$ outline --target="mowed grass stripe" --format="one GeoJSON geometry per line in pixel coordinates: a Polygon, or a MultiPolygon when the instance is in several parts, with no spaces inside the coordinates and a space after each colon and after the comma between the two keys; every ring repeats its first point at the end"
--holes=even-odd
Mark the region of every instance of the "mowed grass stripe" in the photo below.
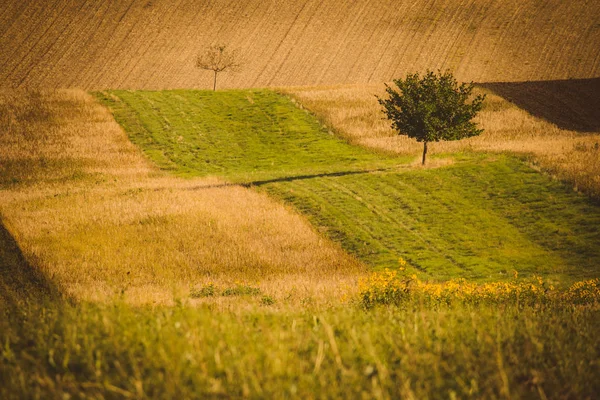
{"type": "Polygon", "coordinates": [[[161,92],[114,91],[97,93],[97,97],[110,106],[131,137],[158,164],[178,175],[189,176],[215,175],[233,181],[257,187],[293,205],[310,219],[319,230],[342,245],[344,249],[375,268],[397,268],[400,256],[409,262],[409,269],[425,278],[444,279],[459,277],[482,280],[509,278],[513,269],[526,274],[538,273],[559,281],[568,281],[600,275],[600,208],[588,199],[532,169],[516,158],[467,153],[453,156],[454,165],[429,169],[411,168],[403,159],[370,152],[333,137],[309,114],[299,109],[287,98],[267,90],[210,92],[180,90],[161,92]]]}
{"type": "Polygon", "coordinates": [[[369,167],[384,167],[397,163],[399,158],[385,157],[370,151],[350,145],[326,131],[314,117],[294,106],[288,98],[266,90],[208,92],[176,90],[160,92],[138,91],[113,91],[96,93],[97,98],[112,109],[116,120],[125,128],[133,142],[142,147],[148,156],[161,167],[182,176],[216,175],[240,182],[336,172],[354,171],[369,167]]]}
{"type": "Polygon", "coordinates": [[[345,250],[372,265],[389,265],[399,257],[390,253],[390,248],[380,241],[381,235],[375,235],[372,229],[378,227],[368,222],[378,220],[371,208],[362,203],[352,204],[353,212],[343,212],[348,210],[348,196],[344,196],[341,192],[333,190],[331,179],[321,178],[316,178],[309,181],[297,181],[267,185],[267,192],[292,204],[304,214],[308,216],[312,223],[330,238],[342,244],[345,250]],[[357,223],[356,215],[361,215],[360,223],[357,223]]]}
{"type": "MultiPolygon", "coordinates": [[[[408,218],[414,221],[410,228],[428,241],[438,251],[430,260],[424,259],[422,267],[434,271],[444,272],[450,276],[457,274],[465,274],[469,277],[483,275],[506,268],[507,265],[517,265],[522,269],[531,257],[539,258],[541,252],[503,218],[490,211],[485,205],[475,204],[467,197],[463,196],[460,184],[445,186],[445,180],[440,178],[438,170],[433,173],[425,172],[416,172],[398,177],[390,177],[380,184],[376,191],[385,190],[386,184],[400,190],[400,194],[393,197],[401,202],[397,212],[407,210],[408,218]],[[454,265],[445,265],[444,259],[450,259],[454,265]],[[442,257],[445,253],[451,257],[442,257]]],[[[423,250],[416,248],[413,253],[420,254],[423,250]]],[[[464,165],[461,169],[469,167],[464,165]]],[[[418,257],[415,262],[419,263],[418,257]]]]}
{"type": "Polygon", "coordinates": [[[379,230],[379,240],[385,243],[386,247],[392,249],[398,246],[398,244],[410,242],[419,253],[419,258],[426,262],[420,262],[418,258],[414,257],[413,252],[407,251],[407,246],[398,249],[402,257],[410,262],[412,266],[421,271],[426,272],[428,264],[433,263],[453,271],[453,275],[465,268],[455,260],[451,252],[447,252],[432,240],[427,225],[423,225],[412,215],[411,210],[415,208],[414,200],[419,201],[422,193],[413,191],[399,179],[397,174],[382,174],[369,180],[358,180],[354,182],[349,182],[352,189],[348,189],[356,199],[371,208],[376,215],[384,224],[379,230]]]}
{"type": "Polygon", "coordinates": [[[597,225],[590,223],[600,217],[600,210],[584,197],[568,191],[560,184],[528,168],[519,160],[503,156],[496,160],[458,165],[441,169],[369,174],[314,179],[310,181],[269,184],[265,187],[268,192],[294,204],[304,212],[315,225],[327,227],[326,234],[333,239],[339,240],[344,248],[375,268],[398,268],[398,256],[409,261],[409,270],[428,278],[443,279],[458,277],[481,280],[494,280],[509,277],[514,269],[526,275],[541,274],[558,281],[570,281],[581,278],[598,276],[600,263],[598,248],[600,241],[597,225]],[[545,202],[555,204],[542,210],[538,207],[545,202]],[[505,193],[502,197],[492,194],[505,193]],[[572,204],[575,211],[568,209],[572,204]]]}
{"type": "MultiPolygon", "coordinates": [[[[506,250],[479,238],[477,230],[498,231],[497,225],[507,224],[502,220],[491,222],[485,219],[464,234],[464,239],[450,230],[451,224],[457,225],[452,213],[439,201],[427,199],[427,195],[408,183],[412,175],[390,173],[333,178],[321,178],[308,181],[269,185],[267,191],[292,203],[303,212],[307,213],[316,226],[325,227],[329,237],[342,242],[345,248],[375,267],[397,267],[399,256],[409,260],[415,272],[424,272],[428,277],[446,278],[461,276],[475,278],[513,265],[518,254],[526,254],[531,257],[533,244],[529,242],[513,227],[510,233],[517,236],[507,251],[514,253],[512,257],[501,257],[506,250]]],[[[466,213],[483,214],[483,210],[475,210],[465,202],[466,213]]],[[[540,249],[535,254],[536,258],[546,254],[540,249]]]]}
{"type": "Polygon", "coordinates": [[[502,217],[487,209],[484,205],[474,204],[457,189],[460,185],[446,186],[437,174],[417,173],[400,176],[390,176],[374,186],[374,199],[380,192],[386,200],[392,198],[399,205],[387,204],[394,213],[404,214],[411,231],[429,246],[425,248],[416,247],[413,253],[420,254],[418,258],[413,256],[415,263],[421,264],[422,268],[446,273],[449,277],[455,274],[479,275],[504,269],[509,264],[519,265],[521,269],[531,256],[538,257],[542,255],[540,249],[536,250],[522,234],[502,217]],[[386,194],[386,188],[393,188],[395,193],[386,194]],[[431,253],[428,259],[423,256],[424,251],[431,253]],[[478,237],[484,231],[486,236],[478,237]],[[521,259],[521,255],[525,255],[525,259],[521,259]]]}
{"type": "Polygon", "coordinates": [[[585,196],[573,192],[570,188],[539,173],[518,160],[511,158],[502,158],[502,162],[482,165],[474,165],[467,168],[439,170],[439,177],[448,188],[459,185],[463,196],[471,202],[485,208],[490,213],[497,213],[531,240],[541,246],[558,254],[562,257],[585,269],[592,267],[598,271],[600,256],[600,208],[585,196]]]}

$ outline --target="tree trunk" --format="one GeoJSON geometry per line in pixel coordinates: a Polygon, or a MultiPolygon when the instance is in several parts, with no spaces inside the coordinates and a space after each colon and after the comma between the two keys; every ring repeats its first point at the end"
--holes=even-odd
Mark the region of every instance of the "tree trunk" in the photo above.
{"type": "Polygon", "coordinates": [[[217,80],[217,76],[218,72],[216,71],[214,71],[214,80],[213,91],[216,91],[217,80]]]}
{"type": "Polygon", "coordinates": [[[424,142],[424,147],[422,161],[422,165],[425,165],[426,160],[427,148],[427,141],[424,142]]]}

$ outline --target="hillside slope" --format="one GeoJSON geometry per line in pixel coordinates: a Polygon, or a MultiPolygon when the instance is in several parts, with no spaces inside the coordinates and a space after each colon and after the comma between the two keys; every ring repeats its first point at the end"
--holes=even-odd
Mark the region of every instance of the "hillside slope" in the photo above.
{"type": "Polygon", "coordinates": [[[252,87],[379,82],[403,75],[408,71],[449,67],[461,80],[488,81],[518,81],[599,77],[600,73],[600,3],[586,0],[423,0],[408,1],[386,0],[361,0],[346,2],[338,0],[249,1],[219,0],[122,0],[109,2],[101,0],[2,0],[0,18],[0,87],[76,87],[88,89],[119,88],[207,88],[211,82],[210,73],[194,68],[194,59],[199,50],[212,43],[223,42],[240,49],[247,63],[240,74],[223,74],[220,87],[252,87]]]}

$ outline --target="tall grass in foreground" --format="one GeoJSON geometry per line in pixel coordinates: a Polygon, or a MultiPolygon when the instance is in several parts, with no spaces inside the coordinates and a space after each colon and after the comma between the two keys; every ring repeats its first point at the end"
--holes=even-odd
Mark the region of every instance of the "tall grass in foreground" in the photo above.
{"type": "MultiPolygon", "coordinates": [[[[461,141],[432,143],[430,151],[431,155],[469,150],[489,152],[510,152],[530,156],[533,163],[568,183],[600,200],[600,133],[582,133],[560,129],[556,125],[534,117],[502,98],[485,89],[477,90],[487,94],[483,109],[475,120],[485,130],[482,135],[461,141]]],[[[384,118],[375,95],[383,96],[385,92],[384,84],[374,85],[287,88],[282,90],[315,114],[325,123],[352,143],[397,154],[412,154],[416,159],[422,150],[422,145],[404,136],[397,135],[390,127],[389,121],[384,118]]]]}
{"type": "Polygon", "coordinates": [[[367,312],[353,306],[272,313],[266,306],[252,310],[216,313],[209,307],[192,308],[184,304],[174,307],[135,308],[120,302],[102,305],[85,303],[74,307],[25,308],[11,318],[0,318],[0,396],[4,399],[37,398],[238,398],[371,398],[446,399],[450,398],[553,399],[594,399],[600,389],[600,357],[597,334],[600,329],[600,313],[597,305],[541,304],[526,306],[513,304],[441,305],[433,309],[410,300],[404,307],[377,307],[367,312]]]}

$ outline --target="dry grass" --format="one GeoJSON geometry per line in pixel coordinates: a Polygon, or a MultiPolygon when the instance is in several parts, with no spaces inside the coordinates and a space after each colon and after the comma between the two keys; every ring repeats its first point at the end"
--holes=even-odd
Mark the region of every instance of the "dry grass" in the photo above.
{"type": "MultiPolygon", "coordinates": [[[[559,178],[573,183],[575,187],[589,193],[596,198],[600,197],[600,133],[583,133],[558,128],[556,125],[535,117],[486,89],[477,89],[487,94],[485,106],[476,120],[486,131],[480,136],[461,141],[432,143],[430,147],[430,155],[463,151],[510,152],[534,156],[533,162],[559,178]]],[[[385,96],[384,85],[351,85],[353,86],[305,87],[281,89],[316,114],[327,124],[352,143],[388,152],[403,154],[414,154],[417,159],[422,151],[422,144],[406,137],[396,135],[385,118],[375,96],[385,96]]]]}
{"type": "Polygon", "coordinates": [[[91,0],[84,2],[65,0],[3,0],[0,15],[0,87],[44,87],[100,89],[111,88],[209,88],[212,84],[212,73],[195,68],[195,55],[208,45],[219,42],[240,49],[247,62],[240,74],[224,73],[219,79],[219,87],[251,87],[381,82],[415,71],[440,68],[452,70],[461,81],[518,81],[596,77],[600,75],[599,30],[600,6],[596,0],[418,0],[414,1],[368,0],[233,1],[229,0],[117,1],[91,0]]]}
{"type": "MultiPolygon", "coordinates": [[[[212,179],[185,180],[164,176],[150,166],[105,109],[82,91],[63,90],[43,93],[6,92],[0,93],[0,115],[8,128],[0,133],[0,160],[1,182],[0,213],[3,222],[16,239],[27,260],[54,280],[65,293],[80,299],[100,301],[122,294],[133,303],[170,303],[176,297],[186,297],[192,288],[211,282],[224,286],[241,282],[258,283],[262,292],[280,300],[286,298],[286,302],[327,301],[363,271],[363,266],[346,255],[335,245],[316,234],[306,220],[263,194],[212,179]]],[[[212,300],[227,306],[231,299],[212,300]]]]}

